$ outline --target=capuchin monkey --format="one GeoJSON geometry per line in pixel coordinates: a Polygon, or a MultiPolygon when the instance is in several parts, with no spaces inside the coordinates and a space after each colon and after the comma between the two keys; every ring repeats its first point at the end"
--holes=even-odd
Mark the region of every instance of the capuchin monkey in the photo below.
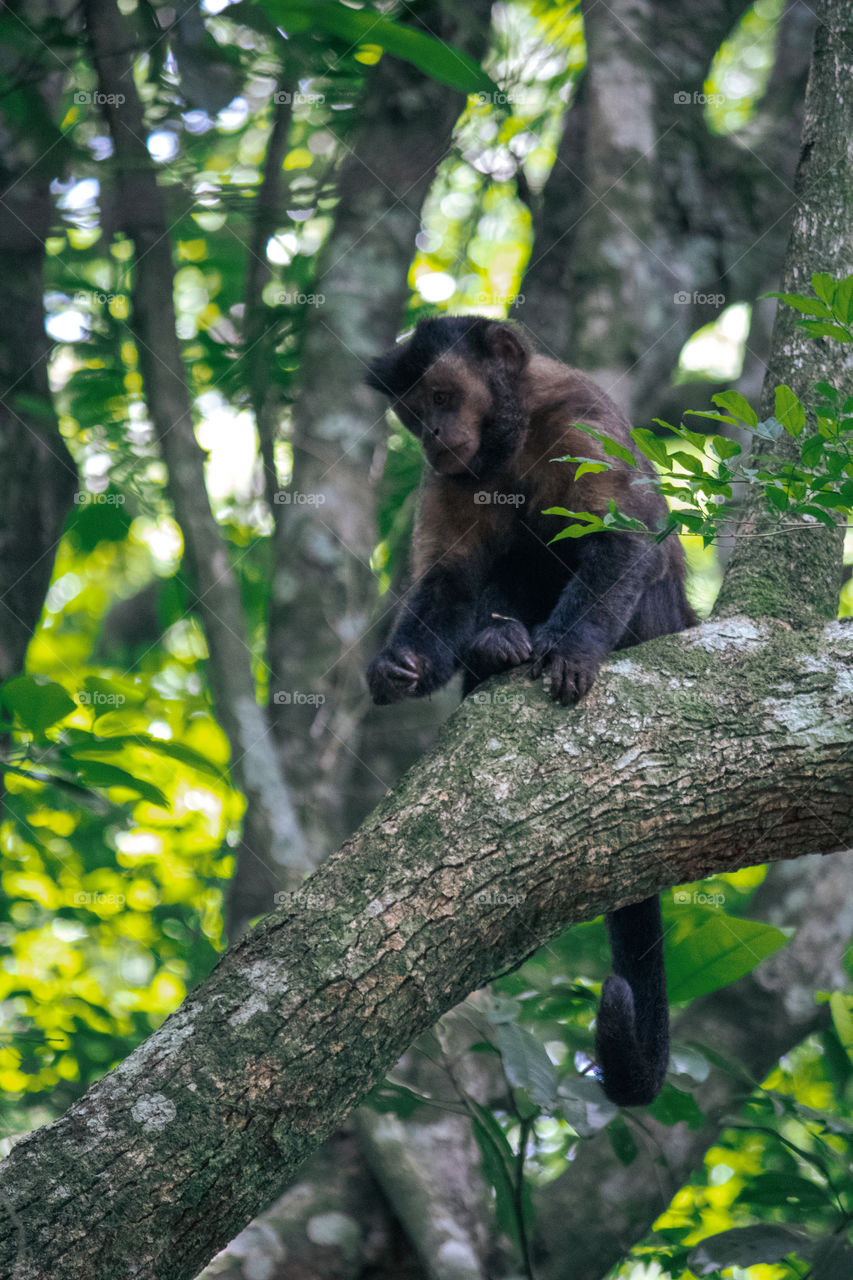
{"type": "MultiPolygon", "coordinates": [[[[609,397],[582,373],[536,353],[513,326],[475,315],[421,320],[412,336],[371,363],[367,384],[386,395],[402,423],[421,441],[428,466],[413,537],[413,583],[386,644],[368,666],[367,679],[373,700],[379,705],[430,694],[462,670],[464,696],[489,676],[531,661],[534,676],[543,676],[552,697],[566,707],[587,694],[609,652],[694,625],[695,618],[684,593],[684,554],[676,536],[660,542],[636,532],[602,531],[548,545],[560,526],[542,511],[554,506],[603,516],[612,498],[620,511],[656,529],[665,521],[668,507],[656,488],[654,467],[640,456],[637,467],[608,457],[609,470],[575,476],[578,463],[554,461],[565,456],[605,460],[600,442],[574,424],[582,423],[630,447],[630,424],[609,397]]],[[[597,1018],[596,1047],[605,1093],[618,1105],[648,1105],[661,1089],[669,1058],[669,1027],[659,898],[653,897],[607,916],[615,974],[605,981],[597,1018]]]]}

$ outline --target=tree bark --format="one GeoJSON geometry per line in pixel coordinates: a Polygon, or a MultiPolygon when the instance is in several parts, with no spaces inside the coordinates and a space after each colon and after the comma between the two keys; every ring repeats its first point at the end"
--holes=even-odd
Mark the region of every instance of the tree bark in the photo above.
{"type": "MultiPolygon", "coordinates": [[[[0,474],[4,483],[0,510],[0,683],[23,669],[27,648],[40,617],[55,558],[55,553],[78,486],[76,466],[59,431],[47,377],[51,343],[44,326],[44,246],[53,215],[50,187],[56,160],[52,147],[41,156],[31,136],[17,132],[3,119],[3,155],[0,161],[0,255],[7,266],[0,277],[0,314],[15,321],[5,325],[0,351],[0,474]]],[[[53,63],[40,89],[26,86],[33,50],[25,45],[20,55],[22,83],[17,95],[32,94],[31,110],[44,118],[43,96],[49,106],[60,94],[66,73],[53,63]]],[[[30,21],[63,17],[64,4],[31,5],[30,21]]],[[[11,79],[15,71],[11,46],[3,72],[11,79]]],[[[19,106],[10,119],[20,122],[25,117],[19,106]]],[[[63,145],[57,131],[54,146],[63,145]]]]}
{"type": "Polygon", "coordinates": [[[692,631],[650,643],[608,663],[587,701],[569,716],[518,675],[496,686],[520,698],[463,705],[442,733],[438,746],[339,852],[306,883],[303,900],[266,918],[226,955],[209,978],[161,1028],[56,1122],[22,1139],[0,1169],[0,1200],[7,1213],[0,1234],[0,1265],[20,1280],[118,1280],[124,1277],[187,1280],[268,1202],[416,1036],[472,990],[519,962],[567,925],[684,881],[752,863],[847,847],[853,838],[850,689],[853,684],[853,629],[839,622],[805,633],[741,618],[710,622],[692,631]]]}

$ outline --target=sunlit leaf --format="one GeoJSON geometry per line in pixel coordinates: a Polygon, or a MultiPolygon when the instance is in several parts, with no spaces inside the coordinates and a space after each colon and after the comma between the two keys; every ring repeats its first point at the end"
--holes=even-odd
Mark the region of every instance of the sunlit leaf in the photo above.
{"type": "Polygon", "coordinates": [[[6,681],[0,688],[0,704],[10,713],[14,714],[23,727],[35,734],[39,734],[77,709],[76,703],[62,686],[55,682],[36,676],[22,675],[6,681]]]}

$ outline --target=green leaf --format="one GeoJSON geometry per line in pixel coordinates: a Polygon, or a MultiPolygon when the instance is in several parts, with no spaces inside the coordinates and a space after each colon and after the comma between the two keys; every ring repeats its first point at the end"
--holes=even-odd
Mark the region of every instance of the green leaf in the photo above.
{"type": "Polygon", "coordinates": [[[672,454],[672,460],[680,464],[687,471],[693,475],[700,476],[704,476],[704,468],[700,459],[691,454],[681,451],[677,451],[672,454]]]}
{"type": "Polygon", "coordinates": [[[581,1138],[590,1138],[618,1115],[618,1108],[606,1097],[600,1084],[590,1076],[577,1076],[565,1079],[561,1082],[557,1091],[560,1109],[567,1120],[581,1138]]]}
{"type": "Polygon", "coordinates": [[[402,1119],[407,1119],[417,1110],[425,1106],[425,1099],[407,1087],[392,1081],[385,1079],[371,1091],[361,1102],[380,1114],[391,1113],[402,1119]]]}
{"type": "Polygon", "coordinates": [[[42,734],[47,728],[61,720],[77,709],[77,705],[64,688],[59,684],[41,677],[22,675],[6,681],[0,688],[0,704],[10,713],[14,714],[24,728],[36,735],[42,734]]]}
{"type": "Polygon", "coordinates": [[[632,1134],[622,1116],[617,1116],[611,1123],[608,1129],[608,1135],[613,1151],[620,1163],[626,1166],[631,1164],[640,1152],[632,1134]]]}
{"type": "Polygon", "coordinates": [[[748,401],[741,394],[734,390],[731,390],[714,394],[711,398],[713,402],[750,426],[755,427],[758,422],[758,417],[748,401]]]}
{"type": "Polygon", "coordinates": [[[833,302],[833,310],[842,322],[849,325],[853,322],[853,275],[849,275],[837,286],[833,302]]]}
{"type": "Polygon", "coordinates": [[[828,337],[841,342],[853,342],[853,336],[847,329],[835,324],[831,324],[818,321],[800,321],[800,325],[813,337],[828,337]]]}
{"type": "Polygon", "coordinates": [[[732,425],[737,425],[738,419],[730,415],[711,410],[697,410],[685,409],[685,415],[697,416],[732,425]]]}
{"type": "Polygon", "coordinates": [[[768,1224],[731,1229],[707,1238],[696,1246],[689,1255],[688,1264],[691,1270],[701,1277],[723,1268],[735,1266],[744,1267],[777,1262],[793,1252],[805,1258],[813,1247],[812,1243],[804,1233],[785,1226],[768,1224]]]}
{"type": "Polygon", "coordinates": [[[804,428],[806,419],[805,408],[792,389],[785,384],[780,384],[775,389],[775,417],[792,436],[798,436],[804,428]]]}
{"type": "Polygon", "coordinates": [[[78,764],[78,776],[82,784],[94,788],[124,787],[135,792],[145,799],[158,806],[165,808],[169,807],[166,797],[156,786],[144,780],[135,778],[132,774],[117,766],[106,762],[95,760],[83,760],[78,764]]]}
{"type": "Polygon", "coordinates": [[[278,26],[293,31],[320,28],[352,45],[363,44],[379,45],[386,52],[409,62],[431,78],[464,93],[498,94],[499,88],[474,60],[460,49],[414,28],[399,24],[371,9],[355,10],[335,0],[262,0],[264,9],[278,26]]]}
{"type": "Polygon", "coordinates": [[[711,439],[711,443],[718,457],[724,460],[742,454],[742,446],[737,442],[716,434],[711,439]]]}
{"type": "Polygon", "coordinates": [[[575,472],[574,479],[576,481],[586,474],[596,474],[610,470],[609,464],[605,462],[584,461],[580,463],[575,472]]]}
{"type": "Polygon", "coordinates": [[[773,1172],[758,1175],[746,1184],[736,1198],[735,1203],[766,1206],[778,1208],[788,1206],[801,1210],[806,1210],[833,1205],[831,1193],[816,1183],[797,1175],[773,1172]]]}
{"type": "Polygon", "coordinates": [[[544,1110],[552,1110],[555,1104],[557,1085],[556,1071],[542,1044],[528,1031],[516,1023],[504,1023],[496,1027],[495,1033],[496,1041],[501,1054],[507,1077],[512,1085],[525,1090],[534,1104],[544,1110]]]}
{"type": "Polygon", "coordinates": [[[829,1003],[834,1026],[839,1039],[849,1058],[853,1061],[853,998],[850,994],[839,991],[835,991],[831,994],[829,1003]]]}
{"type": "Polygon", "coordinates": [[[513,1174],[515,1159],[514,1153],[503,1131],[490,1110],[471,1098],[470,1105],[476,1113],[472,1118],[472,1129],[481,1154],[483,1174],[486,1182],[494,1188],[496,1199],[496,1217],[501,1227],[519,1245],[519,1225],[515,1210],[513,1174]]]}
{"type": "Polygon", "coordinates": [[[663,1089],[650,1108],[650,1114],[660,1123],[669,1127],[685,1122],[691,1130],[700,1130],[706,1122],[706,1118],[701,1110],[692,1094],[676,1088],[671,1083],[666,1082],[663,1089]]]}
{"type": "Polygon", "coordinates": [[[665,443],[651,431],[646,428],[632,428],[630,435],[645,456],[665,469],[669,469],[669,455],[665,443]]]}
{"type": "Polygon", "coordinates": [[[99,755],[121,751],[128,747],[150,751],[157,755],[177,760],[193,768],[206,773],[220,780],[227,779],[227,772],[185,744],[168,741],[141,734],[124,734],[107,737],[90,736],[86,739],[75,742],[72,746],[64,748],[63,754],[75,759],[79,759],[94,753],[99,755]]]}
{"type": "Polygon", "coordinates": [[[825,302],[828,306],[832,306],[836,291],[836,283],[831,275],[824,273],[816,273],[811,276],[812,287],[816,295],[825,302]]]}
{"type": "Polygon", "coordinates": [[[591,435],[600,442],[604,451],[608,456],[616,457],[632,466],[637,466],[636,459],[630,450],[611,437],[584,423],[573,423],[575,427],[591,435]]]}
{"type": "Polygon", "coordinates": [[[801,449],[801,458],[805,466],[814,467],[820,460],[827,442],[821,435],[813,435],[807,437],[803,442],[801,449]]]}
{"type": "Polygon", "coordinates": [[[804,314],[828,319],[832,318],[833,312],[824,302],[803,295],[791,293],[770,292],[762,296],[769,298],[776,298],[804,314]]]}
{"type": "Polygon", "coordinates": [[[817,506],[813,502],[802,506],[798,506],[797,510],[799,514],[805,514],[813,516],[828,528],[832,530],[836,529],[836,523],[832,516],[825,510],[817,506]]]}
{"type": "Polygon", "coordinates": [[[787,511],[790,505],[787,493],[776,485],[771,484],[766,487],[765,492],[769,505],[779,511],[787,511]]]}
{"type": "Polygon", "coordinates": [[[677,1075],[684,1076],[696,1083],[702,1083],[708,1076],[710,1072],[710,1064],[706,1056],[700,1050],[685,1044],[673,1044],[671,1050],[670,1071],[677,1075]]]}
{"type": "Polygon", "coordinates": [[[763,959],[785,945],[787,937],[781,930],[759,922],[732,916],[708,907],[694,915],[682,936],[675,939],[667,949],[667,966],[669,997],[672,1002],[691,1000],[730,984],[751,971],[763,959]],[[694,924],[697,917],[702,923],[694,924]]]}

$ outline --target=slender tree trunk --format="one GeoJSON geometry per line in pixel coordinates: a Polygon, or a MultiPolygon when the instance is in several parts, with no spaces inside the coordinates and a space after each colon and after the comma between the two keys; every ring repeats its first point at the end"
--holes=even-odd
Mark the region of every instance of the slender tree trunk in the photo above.
{"type": "MultiPolygon", "coordinates": [[[[77,470],[59,431],[47,376],[51,344],[44,328],[44,249],[53,216],[50,183],[55,171],[54,155],[34,156],[32,137],[17,135],[3,122],[3,155],[0,162],[0,256],[8,266],[0,278],[0,314],[7,318],[0,350],[0,474],[4,485],[0,506],[0,682],[22,670],[27,648],[42,611],[58,543],[77,488],[77,470]]],[[[48,76],[41,90],[48,105],[60,94],[65,71],[48,76]]],[[[35,4],[29,20],[61,15],[64,6],[35,4]]],[[[23,87],[31,50],[24,45],[20,71],[23,87]]],[[[6,64],[3,72],[12,81],[15,67],[6,64]]],[[[29,92],[37,101],[40,91],[33,87],[29,92]]],[[[58,133],[54,145],[62,145],[58,133]]]]}
{"type": "Polygon", "coordinates": [[[231,767],[236,785],[246,794],[247,806],[238,859],[251,860],[264,869],[270,907],[275,889],[288,874],[296,885],[311,865],[294,810],[270,749],[270,726],[257,699],[238,588],[229,561],[227,547],[211,511],[205,485],[203,458],[193,430],[193,408],[171,310],[173,271],[170,239],[163,199],[145,143],[146,126],[132,71],[132,30],[113,0],[85,0],[84,12],[105,113],[115,147],[118,224],[134,243],[133,323],[148,408],[169,472],[169,491],[182,532],[196,606],[205,627],[210,655],[208,670],[215,712],[231,744],[231,767]]]}

